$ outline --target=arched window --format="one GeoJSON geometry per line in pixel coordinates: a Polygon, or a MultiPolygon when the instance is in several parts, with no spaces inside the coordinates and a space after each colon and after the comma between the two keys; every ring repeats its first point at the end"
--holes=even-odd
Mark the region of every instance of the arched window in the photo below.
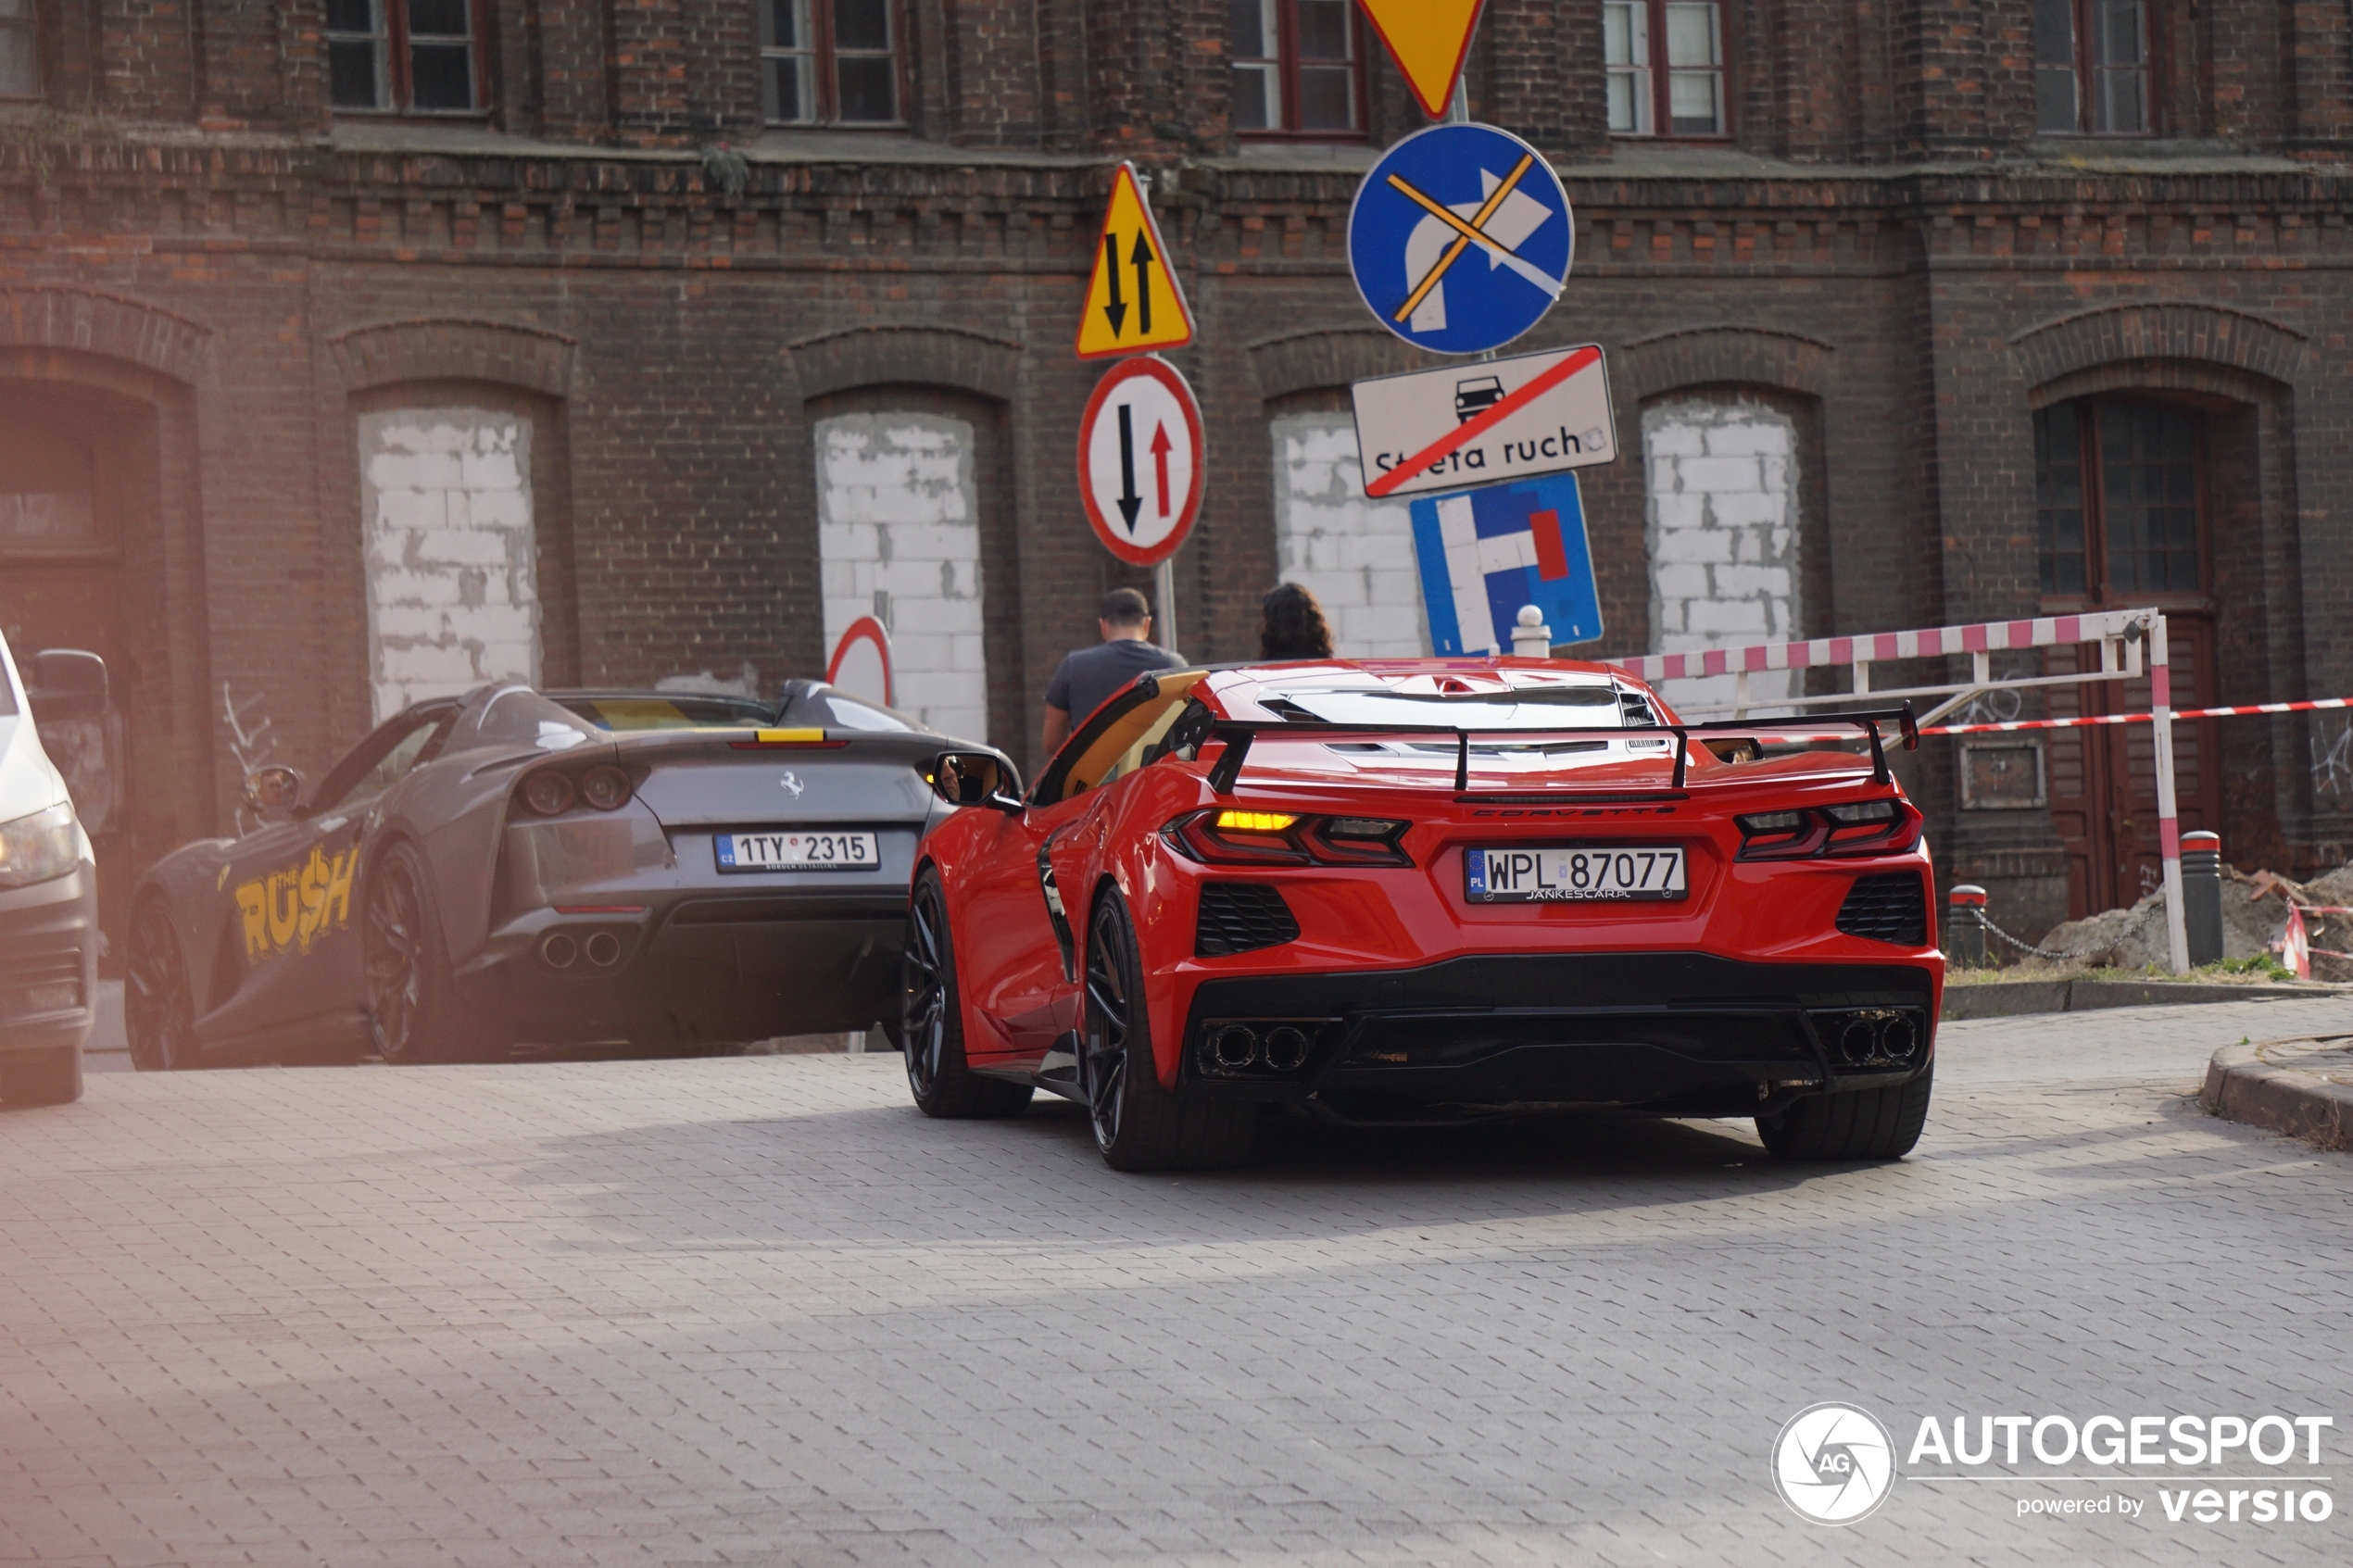
{"type": "Polygon", "coordinates": [[[888,409],[836,413],[815,420],[814,436],[824,645],[828,651],[855,621],[872,614],[891,635],[896,706],[945,734],[979,742],[990,738],[989,666],[984,598],[982,482],[979,434],[972,420],[939,412],[888,409]]]}
{"type": "MultiPolygon", "coordinates": [[[[1291,408],[1270,420],[1275,490],[1277,581],[1299,583],[1315,594],[1330,623],[1336,653],[1348,658],[1420,657],[1430,650],[1416,565],[1410,509],[1403,501],[1369,501],[1365,494],[1353,416],[1340,408],[1291,408]]],[[[1255,619],[1250,632],[1255,653],[1255,619]]]]}

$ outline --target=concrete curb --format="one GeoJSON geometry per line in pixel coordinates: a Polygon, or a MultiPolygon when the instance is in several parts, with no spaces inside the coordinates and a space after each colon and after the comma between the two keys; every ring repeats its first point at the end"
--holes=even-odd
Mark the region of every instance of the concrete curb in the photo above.
{"type": "Polygon", "coordinates": [[[2286,1040],[2223,1047],[2213,1056],[2200,1098],[2209,1112],[2224,1118],[2298,1137],[2326,1150],[2353,1150],[2353,1036],[2286,1040]]]}
{"type": "Polygon", "coordinates": [[[2049,980],[1992,983],[1945,987],[1940,1019],[1948,1022],[2128,1007],[2297,999],[2353,994],[2353,986],[2282,984],[2249,985],[2139,981],[2049,980]]]}

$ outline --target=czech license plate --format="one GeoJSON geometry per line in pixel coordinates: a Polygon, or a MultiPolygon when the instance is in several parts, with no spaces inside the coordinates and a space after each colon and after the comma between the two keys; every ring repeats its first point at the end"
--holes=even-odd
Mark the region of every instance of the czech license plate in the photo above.
{"type": "Polygon", "coordinates": [[[1610,847],[1470,848],[1466,854],[1466,897],[1472,902],[1674,900],[1687,897],[1685,853],[1681,847],[1626,846],[1610,847]]]}
{"type": "Polygon", "coordinates": [[[722,872],[876,870],[880,865],[876,835],[870,832],[800,832],[717,834],[713,836],[718,870],[722,872]]]}

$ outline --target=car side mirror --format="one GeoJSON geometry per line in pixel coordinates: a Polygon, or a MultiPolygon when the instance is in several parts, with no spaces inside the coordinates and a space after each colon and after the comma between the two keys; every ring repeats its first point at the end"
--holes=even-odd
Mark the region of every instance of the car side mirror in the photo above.
{"type": "Polygon", "coordinates": [[[34,656],[33,680],[28,694],[36,720],[52,721],[94,719],[104,715],[109,697],[108,675],[103,659],[92,653],[70,649],[44,649],[34,656]]]}
{"type": "Polygon", "coordinates": [[[938,754],[925,776],[937,797],[950,806],[984,805],[1003,810],[1021,810],[1021,780],[1009,762],[992,752],[954,751],[938,754]]]}
{"type": "Polygon", "coordinates": [[[243,788],[243,798],[246,806],[258,813],[274,814],[291,814],[298,809],[303,781],[297,770],[284,764],[271,764],[258,769],[246,776],[243,788]]]}

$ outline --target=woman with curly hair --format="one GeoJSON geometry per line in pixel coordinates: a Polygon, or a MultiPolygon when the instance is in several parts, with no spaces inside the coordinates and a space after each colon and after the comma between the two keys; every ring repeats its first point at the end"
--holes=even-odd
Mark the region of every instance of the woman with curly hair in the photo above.
{"type": "Polygon", "coordinates": [[[1332,658],[1334,653],[1331,633],[1317,598],[1308,588],[1294,583],[1283,583],[1263,598],[1259,659],[1264,661],[1332,658]]]}

